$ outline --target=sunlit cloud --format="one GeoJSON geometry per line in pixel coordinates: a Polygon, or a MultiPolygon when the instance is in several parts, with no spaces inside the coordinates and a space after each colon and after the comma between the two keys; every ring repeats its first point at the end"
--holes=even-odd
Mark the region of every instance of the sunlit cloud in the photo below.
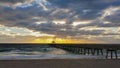
{"type": "Polygon", "coordinates": [[[40,22],[35,22],[35,24],[40,25],[38,24],[47,23],[47,21],[46,21],[38,21],[40,22]]]}
{"type": "Polygon", "coordinates": [[[53,23],[58,24],[59,26],[59,24],[63,25],[67,23],[64,21],[54,20],[53,23]]]}
{"type": "Polygon", "coordinates": [[[51,4],[46,0],[35,0],[35,2],[39,4],[43,9],[44,11],[48,11],[49,10],[48,6],[49,8],[51,4]]]}
{"type": "Polygon", "coordinates": [[[99,18],[103,20],[104,18],[108,16],[113,15],[119,10],[120,10],[120,7],[114,7],[112,6],[104,10],[102,16],[99,18]]]}
{"type": "Polygon", "coordinates": [[[91,21],[76,21],[71,24],[74,26],[76,26],[86,24],[91,23],[91,21]]]}
{"type": "Polygon", "coordinates": [[[14,36],[33,36],[37,37],[46,36],[53,36],[55,35],[46,34],[39,32],[38,32],[24,28],[13,27],[9,27],[3,26],[1,24],[0,31],[0,35],[4,35],[16,37],[14,36]]]}
{"type": "Polygon", "coordinates": [[[103,41],[109,43],[107,42],[112,42],[112,40],[117,43],[119,39],[120,42],[119,34],[120,35],[120,11],[120,1],[118,0],[108,0],[110,1],[102,0],[94,0],[90,1],[86,0],[75,0],[77,1],[72,0],[66,1],[68,0],[1,0],[0,3],[0,36],[4,36],[3,35],[16,38],[19,36],[25,37],[28,36],[36,37],[39,39],[34,38],[35,41],[40,41],[39,38],[44,37],[55,37],[53,36],[60,38],[59,41],[61,41],[61,38],[65,38],[70,37],[70,39],[83,39],[87,40],[88,39],[94,41],[96,41],[95,40],[100,42],[103,41]]]}

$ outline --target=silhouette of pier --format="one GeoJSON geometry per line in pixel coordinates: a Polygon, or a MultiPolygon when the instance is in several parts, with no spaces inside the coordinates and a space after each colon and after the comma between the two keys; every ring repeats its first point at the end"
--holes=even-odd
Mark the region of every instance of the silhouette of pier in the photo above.
{"type": "Polygon", "coordinates": [[[18,43],[20,44],[0,44],[0,48],[3,49],[3,50],[0,50],[0,52],[4,52],[4,47],[5,48],[9,48],[6,50],[11,51],[8,49],[13,48],[18,48],[18,49],[23,48],[27,48],[42,47],[47,47],[45,48],[49,47],[47,48],[52,47],[53,47],[57,48],[62,49],[75,54],[88,55],[92,55],[105,56],[107,60],[108,59],[120,59],[120,58],[117,57],[120,57],[120,56],[118,56],[120,49],[120,44],[57,44],[54,42],[51,43],[53,44],[29,44],[31,43],[27,44],[29,43],[23,44],[18,43]]]}
{"type": "Polygon", "coordinates": [[[62,49],[72,53],[86,55],[86,54],[89,55],[99,55],[97,56],[101,55],[105,55],[106,57],[106,59],[118,59],[118,50],[120,50],[120,45],[118,44],[50,44],[50,46],[62,49]]]}

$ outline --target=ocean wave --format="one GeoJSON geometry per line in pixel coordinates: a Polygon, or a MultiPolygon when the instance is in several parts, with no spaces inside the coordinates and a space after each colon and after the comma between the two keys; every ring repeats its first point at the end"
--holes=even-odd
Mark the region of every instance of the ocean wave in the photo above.
{"type": "Polygon", "coordinates": [[[11,49],[8,50],[10,51],[6,51],[6,48],[4,51],[0,52],[0,56],[1,55],[5,56],[10,55],[8,56],[12,55],[16,56],[25,55],[34,55],[47,54],[62,54],[60,55],[65,54],[69,53],[65,51],[60,49],[54,48],[38,48],[40,49],[36,48],[25,48],[23,49],[13,48],[11,49]]]}

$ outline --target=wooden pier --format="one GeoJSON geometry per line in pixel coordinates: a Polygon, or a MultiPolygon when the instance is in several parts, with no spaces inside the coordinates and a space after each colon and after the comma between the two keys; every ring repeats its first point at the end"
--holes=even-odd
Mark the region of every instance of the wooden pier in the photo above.
{"type": "MultiPolygon", "coordinates": [[[[75,54],[88,55],[99,55],[97,56],[101,55],[99,56],[105,56],[107,60],[108,59],[120,59],[120,58],[117,58],[120,57],[120,55],[119,57],[118,55],[120,48],[120,44],[59,44],[53,43],[51,44],[0,44],[1,45],[0,48],[19,48],[17,49],[22,48],[27,48],[31,47],[29,48],[40,47],[44,47],[42,46],[47,47],[53,47],[57,48],[62,49],[75,54]]],[[[2,49],[1,51],[3,51],[2,49]]]]}
{"type": "Polygon", "coordinates": [[[118,44],[50,44],[50,46],[62,49],[72,53],[86,55],[86,54],[89,55],[105,55],[106,57],[106,59],[119,59],[118,57],[118,53],[117,53],[119,49],[120,51],[120,45],[118,44]],[[110,54],[110,58],[109,56],[110,54]]]}

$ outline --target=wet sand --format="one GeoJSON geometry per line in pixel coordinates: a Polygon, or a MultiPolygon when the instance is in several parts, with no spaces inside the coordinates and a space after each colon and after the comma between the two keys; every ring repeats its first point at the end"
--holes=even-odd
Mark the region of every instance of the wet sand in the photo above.
{"type": "Polygon", "coordinates": [[[0,68],[120,68],[120,60],[112,60],[98,59],[42,59],[34,60],[30,59],[32,60],[0,60],[0,68]]]}

